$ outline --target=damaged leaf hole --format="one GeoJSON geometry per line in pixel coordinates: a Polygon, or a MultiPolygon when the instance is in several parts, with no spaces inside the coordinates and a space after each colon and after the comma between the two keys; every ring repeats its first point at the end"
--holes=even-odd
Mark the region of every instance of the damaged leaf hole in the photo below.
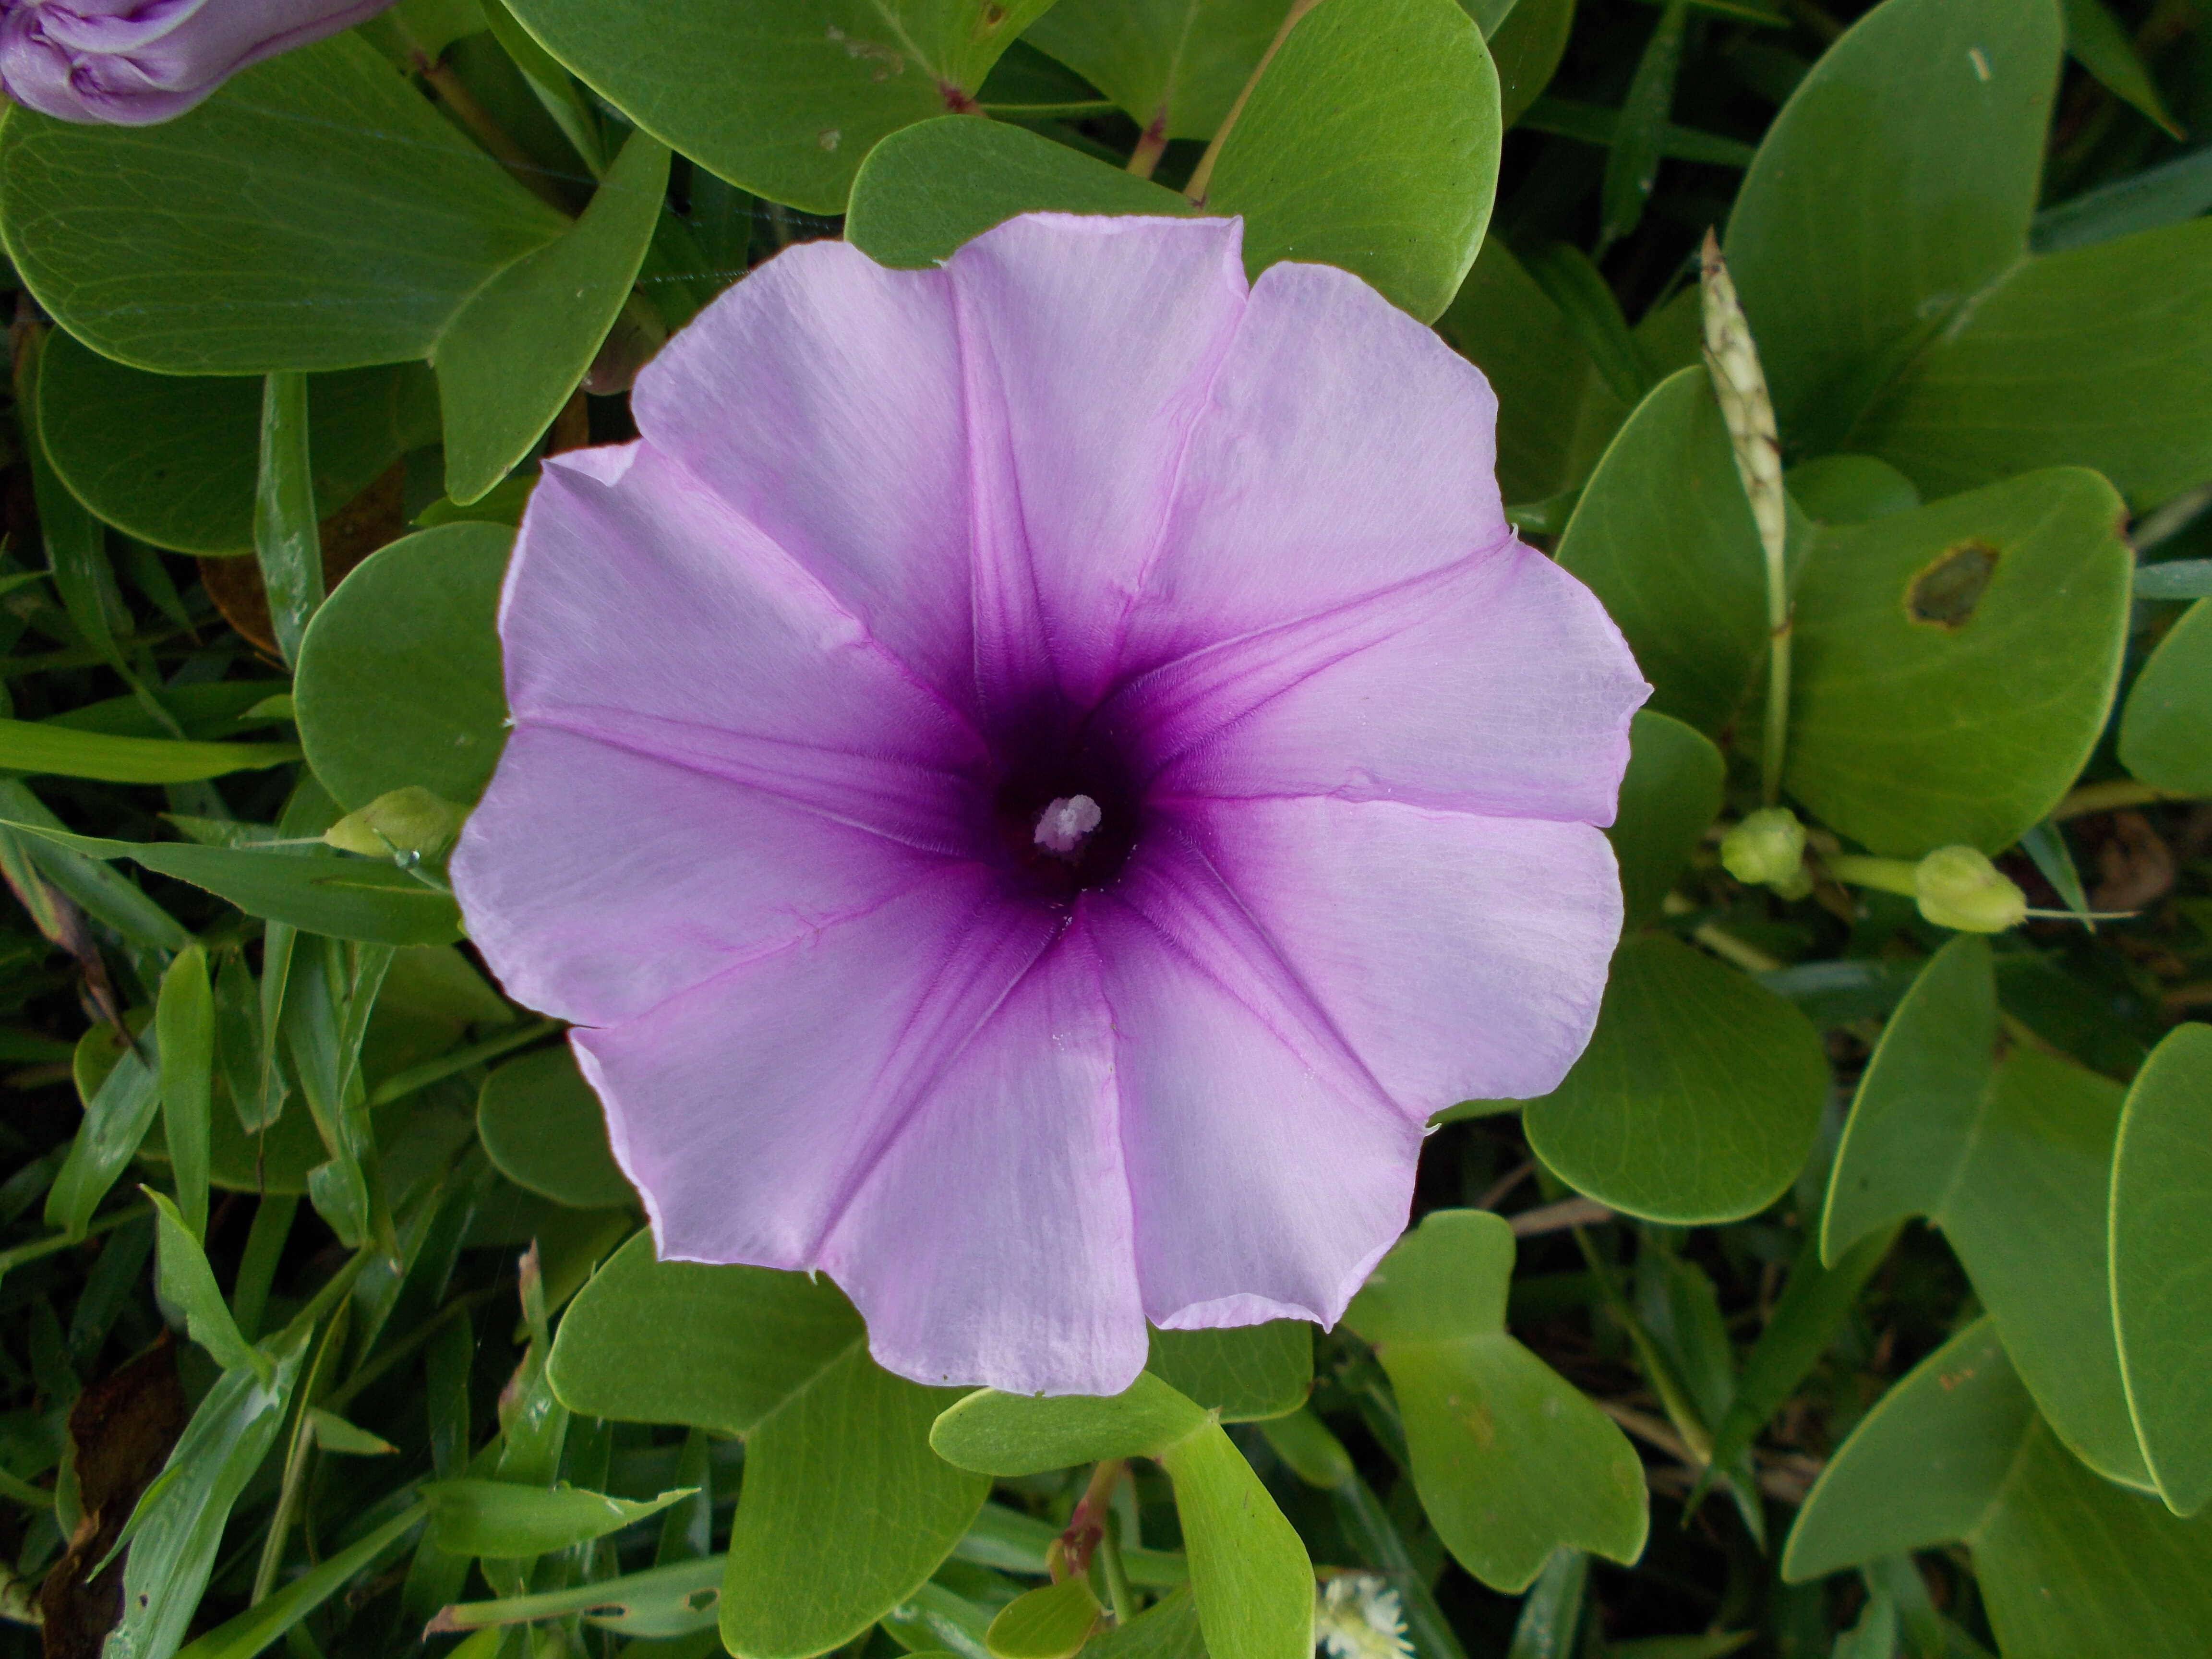
{"type": "Polygon", "coordinates": [[[1951,545],[1913,577],[1906,591],[1907,610],[1914,622],[1956,632],[1971,620],[1991,581],[2002,555],[1997,549],[1976,538],[1951,545]]]}

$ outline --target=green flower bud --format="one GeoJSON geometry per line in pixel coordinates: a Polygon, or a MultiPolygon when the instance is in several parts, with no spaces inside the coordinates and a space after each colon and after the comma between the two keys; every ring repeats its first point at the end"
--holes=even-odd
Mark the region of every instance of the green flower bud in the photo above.
{"type": "Polygon", "coordinates": [[[371,856],[393,858],[407,863],[441,854],[454,841],[466,812],[419,786],[410,786],[386,793],[331,826],[322,837],[325,843],[341,850],[371,856]]]}
{"type": "Polygon", "coordinates": [[[1914,869],[1915,896],[1921,913],[1930,922],[1959,931],[1994,933],[2017,925],[2025,918],[2027,908],[2023,890],[1998,871],[1986,856],[1969,846],[1952,846],[1936,849],[1924,857],[1914,869]]]}
{"type": "Polygon", "coordinates": [[[1749,885],[1771,885],[1784,898],[1803,897],[1813,886],[1802,864],[1807,835],[1800,821],[1787,808],[1771,807],[1754,811],[1723,835],[1720,848],[1720,860],[1731,876],[1749,885]]]}

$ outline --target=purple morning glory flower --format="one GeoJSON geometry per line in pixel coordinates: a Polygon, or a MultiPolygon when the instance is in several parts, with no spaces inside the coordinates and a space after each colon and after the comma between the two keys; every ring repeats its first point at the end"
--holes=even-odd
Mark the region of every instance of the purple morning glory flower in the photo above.
{"type": "Polygon", "coordinates": [[[1587,1041],[1621,917],[1608,823],[1643,684],[1619,634],[1587,589],[1511,536],[1492,477],[1493,397],[1479,373],[1352,275],[1279,264],[1247,289],[1236,222],[1029,216],[985,234],[936,271],[889,271],[838,242],[795,246],[750,276],[676,337],[637,382],[638,442],[549,463],[523,524],[501,615],[514,733],[453,866],[472,935],[514,995],[565,1019],[665,1258],[829,1271],[865,1313],[876,1358],[911,1378],[1053,1392],[1117,1392],[1144,1364],[1146,1329],[1333,1321],[1405,1224],[1425,1118],[1455,1100],[1547,1091],[1587,1041]]]}
{"type": "Polygon", "coordinates": [[[392,0],[0,0],[0,88],[17,102],[61,119],[128,125],[150,124],[182,113],[211,93],[225,78],[257,61],[350,27],[387,9],[392,0]]]}

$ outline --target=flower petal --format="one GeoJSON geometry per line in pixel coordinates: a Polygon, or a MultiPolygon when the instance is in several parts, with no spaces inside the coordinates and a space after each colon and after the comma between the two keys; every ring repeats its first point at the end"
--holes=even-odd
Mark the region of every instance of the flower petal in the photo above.
{"type": "Polygon", "coordinates": [[[1586,824],[1439,812],[1390,802],[1304,799],[1186,803],[1175,812],[1208,860],[1351,1050],[1401,1108],[1421,1119],[1463,1098],[1528,1098],[1553,1090],[1589,1041],[1621,924],[1621,902],[1614,857],[1602,832],[1586,824]]]}
{"type": "Polygon", "coordinates": [[[1136,1280],[1127,1184],[1122,1164],[1113,1037],[1089,940],[1079,928],[1064,933],[945,1066],[855,1194],[823,1254],[823,1263],[866,1316],[872,1354],[886,1369],[927,1383],[973,1382],[1027,1394],[1116,1394],[1133,1382],[1146,1360],[1148,1342],[1136,1280]]]}
{"type": "Polygon", "coordinates": [[[844,242],[820,241],[792,246],[750,274],[684,327],[639,375],[631,404],[641,431],[657,447],[675,457],[808,569],[884,645],[963,709],[972,705],[969,453],[961,398],[960,353],[949,281],[941,271],[888,271],[844,242]]]}
{"type": "Polygon", "coordinates": [[[1192,653],[1133,684],[1115,701],[1143,736],[1159,793],[1219,797],[1287,795],[1393,799],[1484,814],[1611,823],[1628,750],[1628,720],[1650,691],[1619,631],[1589,590],[1546,557],[1515,542],[1327,614],[1192,653]]]}
{"type": "Polygon", "coordinates": [[[526,724],[513,734],[486,797],[470,817],[452,872],[475,942],[509,994],[526,1006],[573,1021],[601,1025],[632,1017],[750,957],[817,931],[918,884],[944,860],[839,823],[770,794],[567,731],[526,724]]]}
{"type": "Polygon", "coordinates": [[[1236,336],[1212,382],[1210,407],[1194,427],[1170,524],[1130,621],[1121,666],[1138,673],[1219,640],[1315,615],[1503,543],[1510,536],[1493,476],[1495,399],[1480,372],[1354,276],[1330,267],[1283,263],[1269,268],[1254,285],[1236,336]]]}
{"type": "Polygon", "coordinates": [[[1012,220],[968,244],[947,263],[958,318],[979,509],[975,546],[978,655],[988,696],[994,678],[1018,682],[1048,650],[1068,697],[1087,704],[1103,690],[1113,670],[1122,618],[1159,542],[1186,445],[1243,310],[1247,289],[1240,251],[1242,222],[1031,215],[1012,220]]]}
{"type": "Polygon", "coordinates": [[[623,1168],[646,1199],[662,1257],[812,1270],[852,1198],[939,1079],[947,1060],[980,1031],[1060,931],[1055,918],[1006,900],[995,878],[973,866],[952,866],[900,896],[739,965],[623,1024],[574,1034],[580,1058],[607,1109],[611,1143],[623,1168]]]}
{"type": "Polygon", "coordinates": [[[1085,898],[1085,925],[1094,930],[1116,1036],[1125,1150],[1134,1207],[1138,1267],[1147,1317],[1162,1327],[1184,1328],[1247,1324],[1288,1316],[1330,1323],[1407,1223],[1423,1128],[1419,1118],[1396,1105],[1361,1064],[1194,846],[1165,830],[1154,836],[1111,895],[1085,898]]]}

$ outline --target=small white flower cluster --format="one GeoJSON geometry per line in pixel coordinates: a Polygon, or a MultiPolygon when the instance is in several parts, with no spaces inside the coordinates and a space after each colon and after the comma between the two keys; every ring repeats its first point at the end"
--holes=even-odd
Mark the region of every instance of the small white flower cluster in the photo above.
{"type": "Polygon", "coordinates": [[[1315,1616],[1316,1644],[1333,1659],[1411,1659],[1413,1650],[1404,1629],[1400,1597],[1378,1575],[1353,1573],[1334,1576],[1318,1589],[1315,1616]]]}

